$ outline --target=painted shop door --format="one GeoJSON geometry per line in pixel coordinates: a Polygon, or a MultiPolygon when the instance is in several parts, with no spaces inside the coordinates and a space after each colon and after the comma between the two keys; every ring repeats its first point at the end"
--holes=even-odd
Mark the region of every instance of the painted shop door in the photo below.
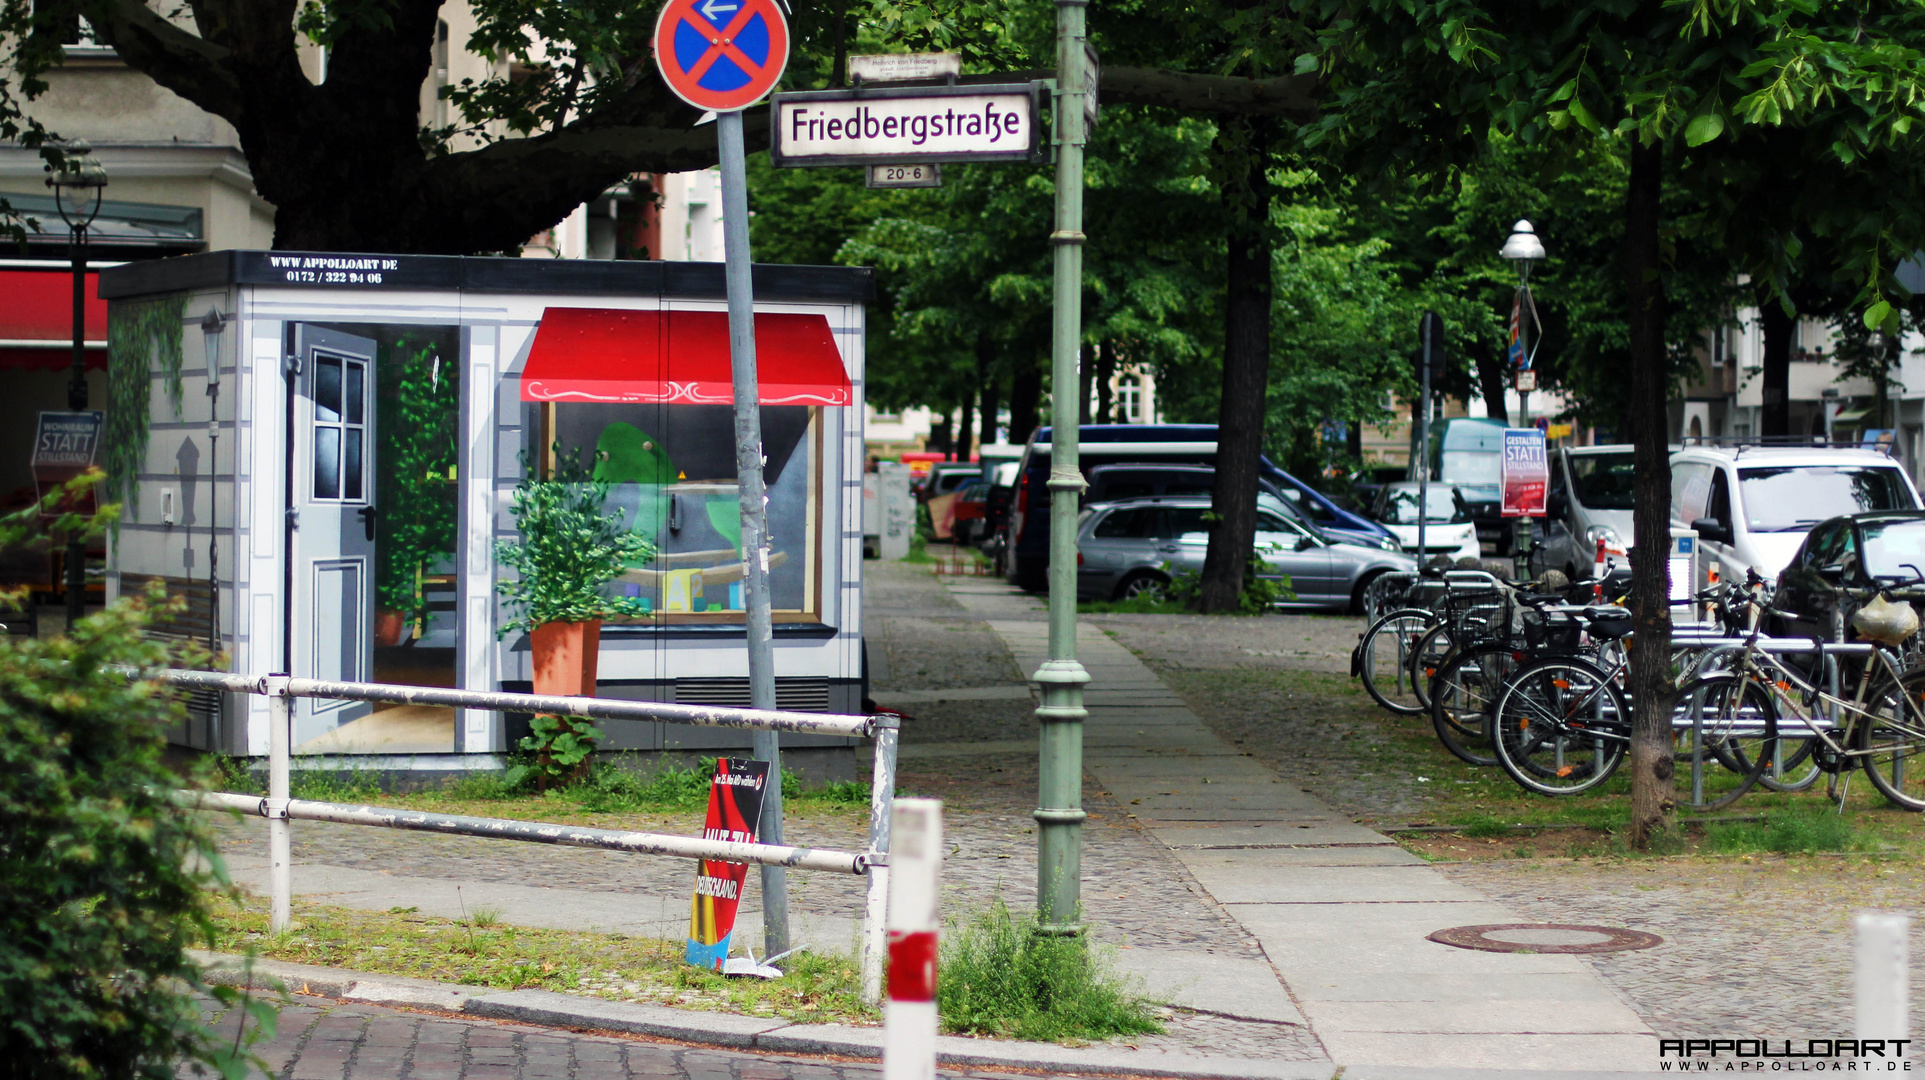
{"type": "MultiPolygon", "coordinates": [[[[375,392],[376,341],[334,330],[300,324],[295,331],[301,367],[295,381],[290,487],[295,514],[290,555],[292,562],[292,675],[323,680],[372,681],[376,511],[374,503],[375,392]]],[[[369,703],[301,698],[296,704],[294,748],[308,752],[339,751],[324,735],[371,712],[369,703]]]]}

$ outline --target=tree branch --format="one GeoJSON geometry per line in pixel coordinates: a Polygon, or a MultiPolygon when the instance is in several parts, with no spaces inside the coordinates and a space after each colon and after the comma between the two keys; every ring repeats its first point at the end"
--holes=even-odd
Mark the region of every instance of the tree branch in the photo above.
{"type": "Polygon", "coordinates": [[[1318,80],[1312,76],[1289,76],[1261,79],[1188,73],[1171,70],[1105,66],[1101,69],[1099,93],[1101,102],[1165,107],[1188,112],[1209,112],[1248,115],[1276,115],[1302,123],[1315,118],[1318,110],[1318,80]]]}
{"type": "Polygon", "coordinates": [[[227,65],[233,51],[185,31],[160,16],[140,0],[90,0],[82,7],[97,37],[109,44],[128,65],[202,108],[232,122],[241,115],[243,96],[239,82],[227,65]]]}

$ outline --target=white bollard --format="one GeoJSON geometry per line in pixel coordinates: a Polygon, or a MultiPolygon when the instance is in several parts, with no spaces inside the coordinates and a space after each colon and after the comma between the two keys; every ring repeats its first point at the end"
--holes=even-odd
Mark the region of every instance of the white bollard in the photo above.
{"type": "Polygon", "coordinates": [[[870,855],[861,952],[862,1001],[867,1005],[878,1005],[882,999],[882,984],[888,941],[886,932],[890,842],[899,733],[897,717],[878,717],[879,726],[875,732],[872,777],[870,855]]]}
{"type": "Polygon", "coordinates": [[[929,799],[898,799],[893,808],[888,899],[887,903],[889,947],[888,994],[884,1015],[883,1080],[934,1080],[936,1064],[935,1041],[937,1031],[938,887],[942,849],[941,801],[929,799]]]}
{"type": "Polygon", "coordinates": [[[1908,1004],[1909,994],[1908,941],[1910,919],[1907,915],[1877,912],[1859,912],[1855,918],[1855,1036],[1861,1042],[1861,1060],[1880,1062],[1874,1068],[1886,1070],[1888,1062],[1908,1056],[1900,1048],[1887,1046],[1882,1054],[1865,1053],[1864,1040],[1909,1040],[1908,1004]]]}
{"type": "Polygon", "coordinates": [[[291,845],[287,808],[290,795],[290,758],[294,699],[287,694],[288,675],[269,675],[265,680],[270,713],[269,730],[269,796],[266,802],[270,844],[270,930],[274,933],[286,932],[291,924],[291,845]]]}

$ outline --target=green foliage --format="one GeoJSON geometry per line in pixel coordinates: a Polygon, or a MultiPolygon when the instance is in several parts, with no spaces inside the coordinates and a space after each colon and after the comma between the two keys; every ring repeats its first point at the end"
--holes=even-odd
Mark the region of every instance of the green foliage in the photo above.
{"type": "Polygon", "coordinates": [[[556,444],[556,470],[552,478],[540,478],[532,466],[512,497],[511,509],[521,540],[497,544],[497,557],[502,566],[517,573],[518,578],[497,584],[512,615],[499,632],[504,636],[517,628],[529,631],[550,622],[584,622],[646,613],[640,598],[608,596],[602,589],[633,564],[650,561],[657,552],[652,542],[626,528],[621,515],[602,512],[611,484],[594,480],[588,467],[556,444]]]}
{"type": "Polygon", "coordinates": [[[144,466],[149,439],[150,407],[155,369],[163,374],[165,390],[179,420],[182,405],[183,316],[188,300],[185,293],[147,300],[114,302],[109,313],[108,340],[108,398],[100,457],[107,477],[101,499],[134,503],[134,482],[144,466]]]}
{"type": "Polygon", "coordinates": [[[376,774],[356,767],[344,761],[336,761],[337,768],[328,768],[329,762],[305,763],[303,768],[293,772],[290,778],[290,793],[293,798],[317,801],[344,803],[370,803],[378,800],[382,793],[376,774]]]}
{"type": "Polygon", "coordinates": [[[512,785],[522,783],[525,777],[532,776],[545,788],[554,782],[565,782],[578,776],[585,768],[604,732],[587,719],[542,714],[531,718],[531,734],[518,741],[518,748],[533,755],[529,760],[510,766],[505,780],[512,785]]]}
{"type": "Polygon", "coordinates": [[[449,472],[455,466],[459,401],[458,364],[444,361],[433,343],[417,345],[405,337],[390,350],[380,371],[385,399],[381,413],[381,466],[376,484],[380,509],[376,589],[379,607],[402,612],[411,626],[418,622],[425,632],[433,617],[419,579],[439,560],[453,556],[456,539],[457,511],[449,472]]]}
{"type": "MultiPolygon", "coordinates": [[[[1277,604],[1293,601],[1296,597],[1288,576],[1274,578],[1263,576],[1270,571],[1261,552],[1253,551],[1247,558],[1242,586],[1239,592],[1237,610],[1222,614],[1259,615],[1267,613],[1277,604]]],[[[1201,573],[1185,571],[1174,574],[1165,594],[1169,603],[1186,612],[1193,612],[1202,586],[1201,573]]],[[[1165,571],[1169,571],[1169,564],[1164,564],[1165,571]]]]}
{"type": "Polygon", "coordinates": [[[952,924],[944,935],[937,989],[938,1011],[944,1031],[1046,1041],[1107,1038],[1112,1036],[1163,1031],[1146,1001],[1126,986],[1102,959],[1092,955],[1088,940],[1040,934],[1034,914],[1015,915],[999,900],[966,923],[952,924]]]}
{"type": "MultiPolygon", "coordinates": [[[[163,762],[166,727],[184,721],[184,706],[170,689],[125,677],[123,669],[151,670],[206,660],[188,647],[176,653],[145,635],[147,626],[180,610],[158,588],[146,597],[125,598],[55,639],[0,639],[0,836],[0,876],[8,899],[0,912],[0,1049],[8,1075],[70,1078],[173,1077],[180,1062],[198,1062],[238,1079],[250,1063],[243,1050],[253,1037],[272,1030],[273,1011],[230,988],[207,986],[185,948],[214,934],[206,907],[209,885],[228,885],[220,855],[198,819],[175,806],[171,792],[181,781],[163,762]],[[255,1034],[238,1041],[224,1038],[201,1022],[198,994],[244,1010],[255,1034]]],[[[29,523],[18,514],[0,524],[0,532],[22,532],[29,523]]]]}
{"type": "Polygon", "coordinates": [[[1719,853],[1775,852],[1783,854],[1874,850],[1877,845],[1868,837],[1861,835],[1852,822],[1837,813],[1834,805],[1794,803],[1768,812],[1760,822],[1735,822],[1712,824],[1706,830],[1706,846],[1719,853]]]}

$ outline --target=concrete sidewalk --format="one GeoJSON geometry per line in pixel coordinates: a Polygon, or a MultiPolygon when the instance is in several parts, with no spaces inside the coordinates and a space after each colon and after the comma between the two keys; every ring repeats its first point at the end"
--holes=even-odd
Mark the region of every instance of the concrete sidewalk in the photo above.
{"type": "MultiPolygon", "coordinates": [[[[1092,678],[1086,692],[1085,769],[1179,859],[1206,891],[1261,942],[1275,971],[1248,963],[1220,965],[1206,952],[1189,957],[1191,975],[1218,988],[1215,996],[1292,1000],[1335,1062],[1350,1066],[1641,1071],[1656,1069],[1657,1035],[1584,962],[1572,956],[1475,952],[1430,942],[1426,935],[1452,926],[1526,921],[1471,889],[1455,884],[1374,830],[1353,823],[1218,738],[1136,657],[1094,626],[1079,626],[1078,656],[1092,678]]],[[[1047,630],[1039,600],[983,578],[947,581],[950,592],[1007,644],[1022,671],[1034,672],[1046,658],[1047,630]]]]}

